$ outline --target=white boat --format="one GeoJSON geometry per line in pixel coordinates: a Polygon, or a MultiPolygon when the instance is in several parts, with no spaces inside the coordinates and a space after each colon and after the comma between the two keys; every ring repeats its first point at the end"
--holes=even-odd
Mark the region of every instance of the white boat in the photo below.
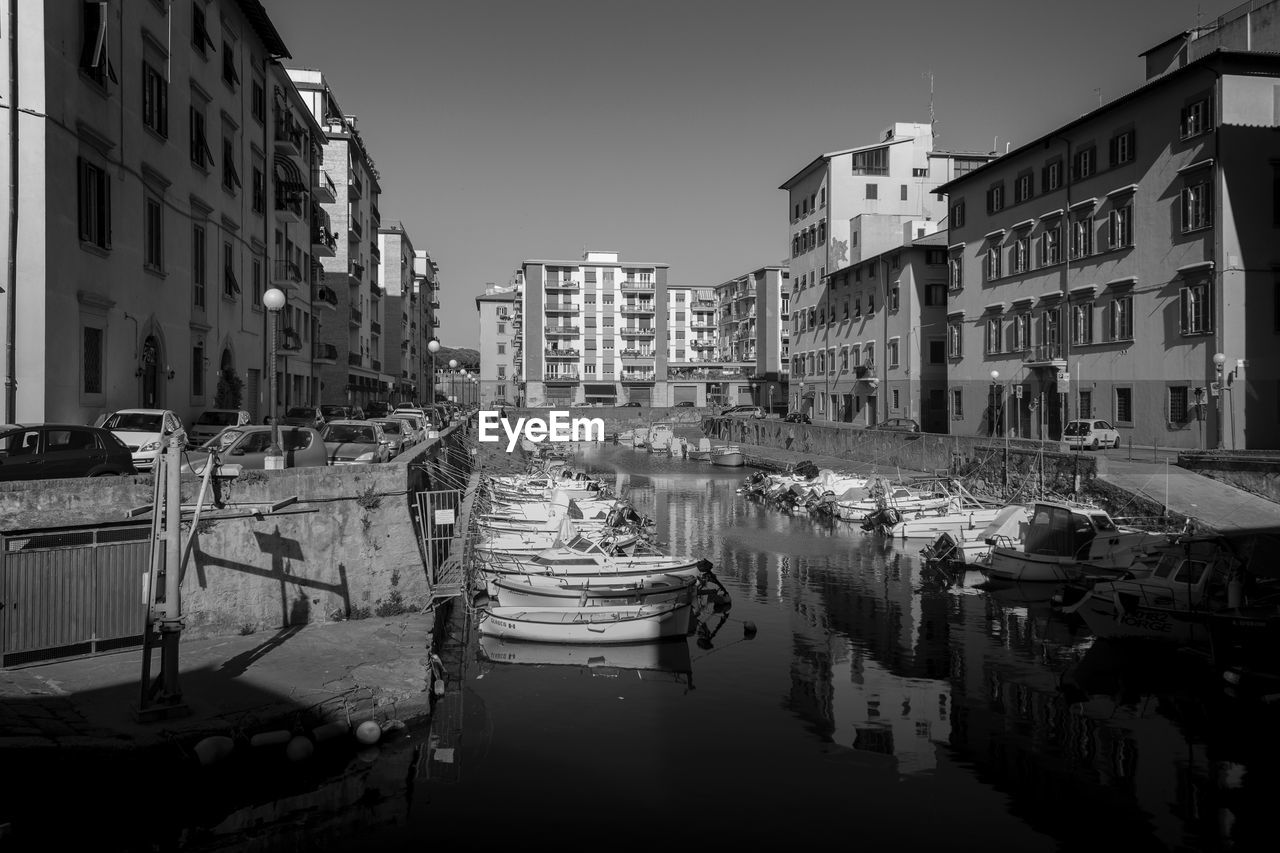
{"type": "MultiPolygon", "coordinates": [[[[531,558],[542,552],[559,546],[565,539],[565,532],[561,529],[554,531],[492,533],[478,537],[473,549],[477,554],[489,557],[520,557],[531,558]]],[[[602,548],[611,552],[632,547],[641,539],[636,532],[608,529],[597,531],[584,531],[574,526],[574,535],[581,535],[599,543],[602,548]]]]}
{"type": "Polygon", "coordinates": [[[933,510],[946,507],[950,501],[949,495],[936,489],[915,488],[902,484],[893,484],[874,479],[861,489],[851,488],[834,504],[834,514],[841,520],[863,523],[873,514],[885,509],[892,509],[902,514],[933,510]]]}
{"type": "Polygon", "coordinates": [[[713,450],[710,457],[711,464],[722,467],[742,467],[745,463],[745,456],[738,446],[730,445],[718,447],[713,450]]]}
{"type": "Polygon", "coordinates": [[[711,442],[709,438],[704,437],[699,439],[699,442],[697,450],[690,449],[687,455],[687,458],[698,461],[709,461],[713,451],[711,442]]]}
{"type": "Polygon", "coordinates": [[[948,533],[958,540],[967,532],[979,533],[998,517],[1003,507],[988,507],[963,509],[954,502],[937,510],[923,510],[913,513],[904,513],[901,521],[891,528],[890,533],[896,538],[908,539],[917,538],[935,539],[943,533],[948,533]]]}
{"type": "Polygon", "coordinates": [[[545,550],[532,557],[480,554],[477,567],[483,576],[489,578],[499,575],[540,575],[572,578],[583,584],[611,584],[623,581],[634,581],[648,577],[666,575],[694,577],[711,570],[711,563],[705,559],[662,555],[620,555],[608,553],[600,544],[578,535],[561,546],[545,550]]]}
{"type": "Polygon", "coordinates": [[[636,427],[633,431],[632,445],[637,449],[642,449],[647,448],[649,440],[649,427],[636,427]]]}
{"type": "Polygon", "coordinates": [[[649,428],[647,442],[648,448],[650,453],[663,452],[667,450],[670,442],[674,437],[674,432],[672,428],[669,424],[660,423],[654,424],[649,428]]]}
{"type": "Polygon", "coordinates": [[[692,610],[690,603],[669,603],[602,607],[518,607],[492,606],[482,614],[478,626],[480,635],[546,643],[625,644],[688,636],[692,610]]]}
{"type": "Polygon", "coordinates": [[[1169,535],[1116,526],[1105,510],[1067,502],[1035,501],[1019,545],[998,542],[991,549],[990,562],[983,572],[991,579],[1024,582],[1063,582],[1077,579],[1087,572],[1120,575],[1142,562],[1153,559],[1157,549],[1169,541],[1169,535]]]}
{"type": "Polygon", "coordinates": [[[491,599],[497,599],[499,605],[533,607],[548,605],[581,607],[649,604],[673,602],[693,602],[698,584],[698,578],[674,576],[652,576],[635,581],[603,585],[586,585],[571,579],[530,575],[521,576],[503,575],[490,578],[487,583],[487,591],[491,599]]]}
{"type": "Polygon", "coordinates": [[[920,552],[926,559],[941,560],[973,566],[985,566],[989,561],[990,551],[994,544],[1002,544],[1007,547],[1017,547],[1020,543],[1029,508],[1018,503],[1001,508],[994,519],[986,526],[978,530],[967,529],[956,532],[943,531],[932,545],[920,552]]]}

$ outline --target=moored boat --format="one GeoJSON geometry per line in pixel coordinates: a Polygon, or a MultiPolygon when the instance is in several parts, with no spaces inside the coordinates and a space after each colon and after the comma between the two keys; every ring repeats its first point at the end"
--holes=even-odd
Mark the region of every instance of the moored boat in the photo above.
{"type": "Polygon", "coordinates": [[[743,467],[745,463],[745,456],[739,447],[732,445],[728,445],[716,448],[711,452],[710,459],[711,464],[722,467],[743,467]]]}
{"type": "Polygon", "coordinates": [[[672,602],[692,602],[699,582],[693,577],[653,575],[636,581],[607,584],[584,584],[571,579],[530,575],[503,575],[490,578],[486,588],[491,599],[496,598],[500,605],[533,607],[544,606],[603,606],[652,604],[672,602]]]}
{"type": "Polygon", "coordinates": [[[544,643],[625,644],[688,636],[692,607],[690,603],[668,602],[660,604],[627,605],[600,607],[523,607],[491,606],[481,617],[478,628],[481,635],[544,643]]]}

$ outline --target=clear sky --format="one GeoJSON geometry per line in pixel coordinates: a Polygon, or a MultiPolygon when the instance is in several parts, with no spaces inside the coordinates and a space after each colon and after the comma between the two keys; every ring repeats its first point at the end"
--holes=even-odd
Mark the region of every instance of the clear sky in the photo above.
{"type": "Polygon", "coordinates": [[[525,258],[580,258],[584,249],[619,251],[623,260],[667,262],[673,284],[712,285],[788,255],[788,201],[778,185],[822,152],[874,142],[893,121],[928,121],[932,70],[937,148],[986,152],[1025,142],[1142,84],[1141,51],[1239,4],[1236,0],[883,0],[448,0],[264,0],[296,63],[322,69],[344,111],[354,116],[381,174],[383,223],[399,221],[440,266],[443,282],[440,339],[449,346],[475,346],[479,335],[474,299],[489,281],[504,285],[525,258]]]}

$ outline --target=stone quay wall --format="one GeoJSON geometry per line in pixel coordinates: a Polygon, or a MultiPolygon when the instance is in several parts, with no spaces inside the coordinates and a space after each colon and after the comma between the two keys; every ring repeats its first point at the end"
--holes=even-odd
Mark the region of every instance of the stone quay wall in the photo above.
{"type": "Polygon", "coordinates": [[[1177,463],[1180,467],[1223,482],[1273,501],[1280,502],[1280,450],[1265,451],[1227,451],[1187,452],[1179,453],[1177,463]]]}

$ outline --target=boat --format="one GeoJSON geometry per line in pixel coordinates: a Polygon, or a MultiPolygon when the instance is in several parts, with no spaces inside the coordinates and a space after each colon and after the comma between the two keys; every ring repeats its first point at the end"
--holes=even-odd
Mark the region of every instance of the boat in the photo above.
{"type": "Polygon", "coordinates": [[[638,427],[633,430],[632,444],[635,449],[647,449],[649,440],[649,427],[638,427]]]}
{"type": "Polygon", "coordinates": [[[671,440],[674,438],[674,432],[670,424],[658,423],[653,425],[649,428],[647,441],[649,452],[654,453],[667,451],[671,440]]]}
{"type": "MultiPolygon", "coordinates": [[[[474,546],[474,551],[481,555],[512,557],[532,557],[563,542],[564,532],[558,529],[554,531],[509,532],[494,533],[478,538],[474,546]]],[[[576,533],[599,543],[601,547],[613,553],[620,551],[626,553],[641,540],[640,534],[634,531],[609,529],[596,532],[585,532],[575,528],[576,533]]]]}
{"type": "Polygon", "coordinates": [[[713,451],[711,442],[709,438],[703,437],[699,441],[697,450],[690,449],[687,455],[687,459],[698,461],[710,461],[711,456],[713,451]]]}
{"type": "Polygon", "coordinates": [[[492,606],[482,612],[478,626],[480,635],[543,643],[616,644],[638,643],[688,636],[693,609],[690,603],[668,602],[660,604],[627,605],[600,607],[524,607],[492,606]]]}
{"type": "Polygon", "coordinates": [[[654,575],[636,581],[611,584],[584,584],[571,579],[530,575],[523,576],[503,575],[490,578],[487,583],[487,591],[491,599],[496,598],[501,605],[531,607],[550,606],[603,606],[648,604],[672,602],[692,603],[700,581],[693,577],[654,575]]]}
{"type": "Polygon", "coordinates": [[[989,565],[983,570],[989,578],[1008,581],[1061,583],[1078,579],[1085,574],[1107,574],[1117,577],[1154,558],[1156,549],[1170,541],[1168,535],[1117,526],[1104,509],[1069,502],[1035,501],[1020,546],[1000,542],[992,546],[989,565]]]}
{"type": "Polygon", "coordinates": [[[619,671],[660,672],[690,675],[692,671],[692,660],[687,639],[681,638],[662,641],[621,645],[531,643],[494,636],[481,636],[478,643],[480,655],[487,661],[500,664],[518,665],[579,667],[615,676],[619,671]]]}
{"type": "Polygon", "coordinates": [[[862,488],[849,488],[834,505],[834,514],[839,519],[861,523],[879,513],[881,518],[892,518],[892,514],[884,514],[885,510],[893,509],[897,515],[940,509],[950,504],[951,496],[935,487],[925,488],[899,483],[890,483],[878,478],[870,481],[862,488]]]}
{"type": "Polygon", "coordinates": [[[1000,508],[994,519],[981,529],[969,529],[941,531],[934,542],[921,551],[926,560],[942,561],[979,566],[987,565],[992,546],[998,543],[1010,548],[1019,546],[1029,509],[1024,505],[1014,504],[1000,508]]]}
{"type": "Polygon", "coordinates": [[[634,581],[648,577],[667,575],[696,577],[711,570],[713,564],[700,558],[640,554],[620,555],[607,551],[601,544],[580,535],[567,540],[563,545],[542,551],[532,557],[489,554],[479,554],[478,568],[483,576],[491,578],[497,575],[541,575],[573,578],[581,584],[609,584],[634,581]]]}
{"type": "Polygon", "coordinates": [[[731,445],[714,448],[711,454],[710,461],[712,465],[723,467],[743,467],[745,463],[745,456],[739,447],[731,445]]]}

